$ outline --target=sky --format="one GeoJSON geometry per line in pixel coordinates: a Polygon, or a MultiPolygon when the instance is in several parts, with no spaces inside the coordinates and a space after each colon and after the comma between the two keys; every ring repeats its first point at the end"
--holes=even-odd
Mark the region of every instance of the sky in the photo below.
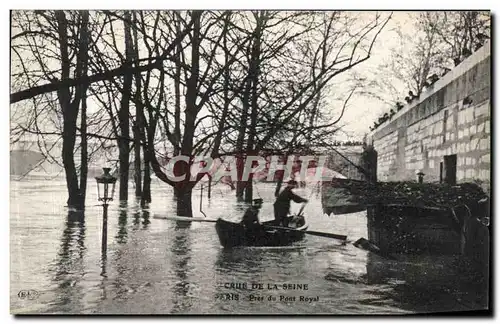
{"type": "MultiPolygon", "coordinates": [[[[339,140],[361,140],[364,134],[368,132],[373,122],[386,108],[382,102],[370,97],[359,95],[355,93],[351,99],[348,105],[341,123],[345,125],[342,132],[339,135],[339,140]]],[[[372,57],[367,61],[356,67],[356,71],[361,77],[368,71],[373,70],[390,56],[390,48],[396,44],[396,36],[393,29],[401,25],[411,29],[411,24],[400,23],[408,19],[408,13],[402,12],[395,12],[392,18],[378,37],[372,52],[372,57]]],[[[365,20],[370,22],[376,12],[366,12],[366,18],[365,13],[353,12],[352,15],[359,16],[359,21],[362,26],[365,20]]],[[[342,102],[331,100],[329,109],[334,117],[341,109],[342,102]]],[[[341,89],[342,85],[335,84],[335,87],[341,87],[338,89],[334,89],[335,94],[346,92],[347,94],[347,89],[341,89]]],[[[89,103],[89,112],[95,110],[91,101],[89,103]]],[[[386,12],[381,15],[383,20],[390,12],[386,12]]],[[[119,24],[115,28],[121,29],[119,24]]],[[[115,32],[122,33],[116,29],[115,32]]],[[[339,79],[342,80],[342,74],[339,79]]],[[[17,32],[13,31],[14,35],[17,32]]]]}
{"type": "MultiPolygon", "coordinates": [[[[379,100],[365,95],[354,95],[346,109],[343,120],[344,126],[341,140],[357,140],[362,140],[363,135],[369,132],[369,128],[378,117],[389,109],[387,105],[379,100]]],[[[380,64],[390,59],[391,49],[398,45],[398,40],[395,31],[396,28],[401,28],[404,33],[411,33],[413,28],[411,21],[409,12],[394,12],[391,19],[379,36],[373,48],[373,55],[357,69],[357,73],[362,76],[365,71],[370,74],[379,67],[380,64]]],[[[399,85],[401,91],[402,97],[405,89],[402,85],[399,85]]]]}
{"type": "MultiPolygon", "coordinates": [[[[400,41],[395,30],[401,30],[404,34],[413,35],[415,32],[411,15],[415,15],[415,11],[410,12],[402,11],[395,11],[391,19],[379,35],[372,51],[372,55],[367,61],[362,63],[354,69],[358,76],[371,78],[375,75],[381,79],[383,77],[378,70],[381,64],[390,60],[393,48],[398,47],[400,41]]],[[[369,132],[369,129],[377,118],[392,109],[387,104],[371,96],[362,94],[355,92],[348,104],[341,122],[344,126],[338,136],[337,140],[344,141],[357,141],[362,140],[364,135],[369,132]]],[[[335,118],[341,110],[342,102],[333,99],[328,102],[327,108],[331,113],[332,118],[335,118]]],[[[365,24],[364,19],[371,21],[375,12],[353,12],[352,14],[358,17],[361,25],[365,24]]],[[[347,93],[350,89],[342,85],[342,76],[340,76],[334,86],[333,91],[337,97],[339,93],[347,93]]],[[[400,98],[404,97],[407,90],[401,82],[390,80],[397,87],[400,98]]],[[[95,110],[91,101],[89,104],[89,112],[95,110]]],[[[384,12],[381,19],[384,19],[391,12],[384,12]]],[[[374,89],[370,89],[366,87],[362,91],[374,91],[374,89]]],[[[120,23],[116,28],[115,32],[120,29],[120,23]]]]}

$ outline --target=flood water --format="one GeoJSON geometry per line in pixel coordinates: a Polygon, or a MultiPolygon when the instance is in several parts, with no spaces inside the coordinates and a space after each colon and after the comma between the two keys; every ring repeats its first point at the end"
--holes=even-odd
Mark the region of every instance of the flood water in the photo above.
{"type": "MultiPolygon", "coordinates": [[[[257,314],[390,314],[471,310],[485,309],[487,305],[487,286],[457,266],[458,260],[453,256],[398,256],[394,262],[333,239],[310,236],[290,247],[276,248],[241,248],[225,250],[220,246],[213,223],[194,223],[188,227],[179,227],[175,221],[158,219],[153,216],[175,215],[175,204],[171,188],[165,184],[153,182],[153,202],[148,210],[138,208],[132,196],[127,207],[113,201],[109,207],[107,252],[103,259],[101,252],[102,206],[97,205],[94,180],[89,180],[86,213],[70,213],[64,206],[67,199],[64,180],[25,179],[11,182],[10,233],[11,312],[18,314],[257,314]],[[231,284],[262,284],[265,289],[259,290],[227,288],[231,284]],[[283,284],[307,285],[307,290],[283,290],[283,284]],[[250,295],[265,299],[250,301],[250,295]],[[300,301],[300,296],[312,298],[300,301]],[[27,295],[21,292],[36,291],[27,295]],[[228,293],[232,300],[225,300],[228,293]]],[[[311,200],[305,210],[310,229],[348,235],[350,242],[367,236],[366,212],[328,217],[322,213],[320,195],[313,190],[305,188],[296,191],[311,200]]],[[[208,217],[239,221],[246,205],[237,202],[229,186],[218,185],[213,188],[211,199],[203,198],[203,210],[208,217]]],[[[254,194],[265,199],[260,221],[272,219],[273,184],[258,184],[254,194]]],[[[197,187],[193,199],[194,216],[202,216],[199,211],[200,195],[197,187]]],[[[299,205],[292,205],[292,210],[298,210],[299,205]]]]}

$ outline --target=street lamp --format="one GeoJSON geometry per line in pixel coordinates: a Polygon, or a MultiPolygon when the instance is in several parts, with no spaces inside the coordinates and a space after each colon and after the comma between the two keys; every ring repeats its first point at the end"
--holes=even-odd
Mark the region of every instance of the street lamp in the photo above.
{"type": "Polygon", "coordinates": [[[424,173],[420,170],[418,170],[416,174],[417,175],[417,179],[418,183],[423,183],[423,178],[425,174],[426,173],[424,173]]]}
{"type": "Polygon", "coordinates": [[[95,178],[97,182],[98,201],[103,201],[103,206],[106,206],[108,201],[112,201],[115,189],[115,185],[117,178],[111,175],[110,172],[111,168],[103,168],[104,173],[100,176],[95,178]]]}
{"type": "Polygon", "coordinates": [[[97,182],[98,200],[103,202],[103,220],[102,239],[102,243],[101,250],[103,258],[107,257],[106,256],[107,244],[107,216],[108,202],[113,200],[113,197],[115,189],[115,185],[117,178],[111,175],[110,172],[111,168],[103,168],[104,173],[100,176],[95,178],[97,182]]]}

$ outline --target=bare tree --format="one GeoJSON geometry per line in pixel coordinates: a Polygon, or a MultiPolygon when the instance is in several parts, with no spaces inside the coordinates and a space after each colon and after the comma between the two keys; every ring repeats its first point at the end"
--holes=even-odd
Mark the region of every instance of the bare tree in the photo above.
{"type": "MultiPolygon", "coordinates": [[[[368,19],[359,20],[341,12],[279,12],[275,11],[231,12],[192,11],[184,12],[141,12],[137,14],[106,11],[92,15],[94,35],[84,51],[82,33],[73,31],[67,22],[65,12],[56,13],[55,25],[48,29],[54,37],[53,47],[59,50],[57,57],[62,66],[61,71],[45,71],[50,78],[33,79],[26,89],[11,93],[11,102],[50,96],[50,91],[58,91],[65,142],[63,158],[74,151],[77,133],[92,140],[104,154],[111,154],[118,143],[120,178],[120,199],[126,200],[130,152],[133,148],[135,163],[136,195],[146,202],[152,199],[143,193],[149,191],[149,165],[158,178],[174,188],[178,214],[192,216],[191,196],[193,188],[203,175],[191,178],[191,167],[195,163],[194,156],[204,154],[216,158],[233,153],[240,156],[240,164],[246,156],[266,152],[305,152],[321,139],[326,142],[339,127],[339,123],[355,88],[340,93],[344,103],[333,113],[328,113],[328,100],[334,91],[334,80],[341,82],[343,74],[369,59],[376,39],[391,16],[374,14],[368,19]],[[101,108],[78,127],[75,115],[76,102],[86,105],[86,100],[101,108]],[[179,154],[189,159],[175,163],[171,172],[164,165],[179,154]],[[140,192],[141,163],[145,169],[144,186],[140,192]],[[70,77],[67,66],[72,59],[75,75],[70,77]],[[71,30],[72,42],[68,41],[65,30],[71,30]],[[185,177],[183,181],[172,181],[171,176],[185,177]]],[[[252,200],[251,180],[246,185],[245,200],[252,200]]],[[[48,52],[36,57],[41,61],[52,58],[48,52]]],[[[72,183],[75,173],[67,169],[68,183],[72,183]]],[[[22,35],[15,34],[12,39],[22,39],[22,35]]],[[[71,166],[71,157],[63,163],[71,166]]]]}
{"type": "MultiPolygon", "coordinates": [[[[370,57],[375,40],[390,18],[390,14],[385,19],[376,14],[372,20],[358,26],[344,15],[338,12],[326,13],[284,14],[276,12],[254,12],[255,28],[252,34],[261,38],[258,42],[254,41],[251,48],[247,81],[251,86],[246,85],[242,98],[242,107],[251,106],[246,154],[250,155],[269,150],[288,152],[294,151],[299,152],[312,144],[317,135],[334,132],[346,106],[339,113],[338,118],[329,118],[328,122],[320,123],[328,118],[321,118],[320,104],[322,96],[327,94],[328,86],[334,78],[339,76],[365,61],[370,57]],[[244,104],[250,97],[250,105],[244,104]]],[[[245,201],[252,201],[252,184],[251,179],[245,185],[246,190],[245,201]]],[[[243,108],[239,127],[246,125],[246,109],[243,108]]],[[[240,129],[236,150],[238,152],[242,137],[240,129]]]]}
{"type": "Polygon", "coordinates": [[[453,65],[457,65],[472,53],[481,47],[490,36],[491,13],[483,11],[456,11],[446,12],[434,13],[434,15],[439,15],[440,19],[436,23],[436,27],[440,40],[444,46],[443,47],[442,55],[446,58],[447,62],[453,61],[453,65]]]}

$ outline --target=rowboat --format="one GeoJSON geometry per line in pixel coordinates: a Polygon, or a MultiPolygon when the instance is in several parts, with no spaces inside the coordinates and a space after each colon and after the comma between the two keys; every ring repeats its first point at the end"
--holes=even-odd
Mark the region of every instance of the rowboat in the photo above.
{"type": "MultiPolygon", "coordinates": [[[[221,244],[224,248],[228,248],[240,246],[284,246],[289,245],[294,242],[302,240],[306,232],[308,225],[305,221],[299,222],[297,227],[284,228],[274,226],[276,221],[268,221],[254,227],[248,228],[241,224],[218,219],[216,222],[215,227],[221,244]]],[[[293,223],[293,216],[288,218],[292,225],[293,223]]]]}

